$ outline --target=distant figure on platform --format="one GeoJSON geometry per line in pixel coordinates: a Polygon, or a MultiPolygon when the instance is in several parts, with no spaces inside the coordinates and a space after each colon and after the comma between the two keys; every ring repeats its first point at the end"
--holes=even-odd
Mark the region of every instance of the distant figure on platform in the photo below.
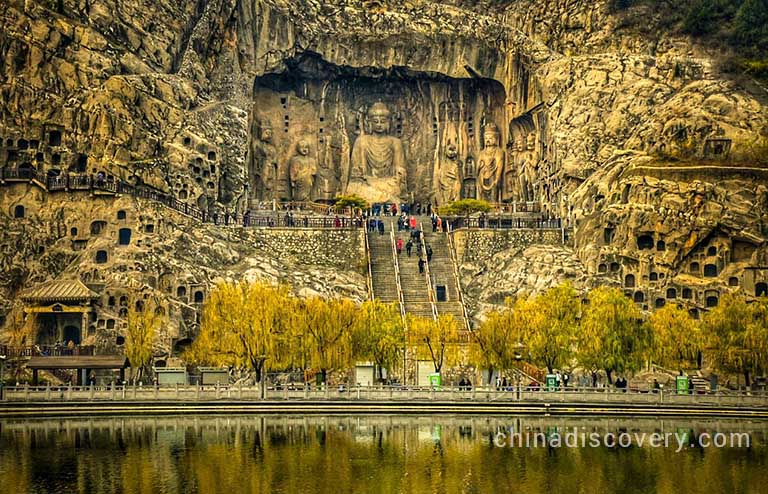
{"type": "Polygon", "coordinates": [[[424,273],[424,271],[425,261],[420,256],[418,263],[419,273],[424,273]]]}

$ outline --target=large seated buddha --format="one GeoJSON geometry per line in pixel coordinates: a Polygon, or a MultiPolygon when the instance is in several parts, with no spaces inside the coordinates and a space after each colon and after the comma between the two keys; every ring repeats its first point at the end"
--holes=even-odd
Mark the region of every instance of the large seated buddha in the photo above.
{"type": "Polygon", "coordinates": [[[406,176],[405,155],[402,142],[399,138],[389,135],[391,113],[385,104],[380,102],[372,105],[367,112],[367,122],[370,127],[370,133],[364,133],[358,137],[354,144],[351,157],[351,173],[347,193],[356,194],[371,202],[399,202],[406,191],[406,176]]]}

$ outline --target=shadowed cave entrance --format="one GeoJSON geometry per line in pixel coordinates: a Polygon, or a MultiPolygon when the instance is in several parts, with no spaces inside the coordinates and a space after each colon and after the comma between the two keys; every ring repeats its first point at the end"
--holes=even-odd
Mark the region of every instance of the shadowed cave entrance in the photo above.
{"type": "MultiPolygon", "coordinates": [[[[504,120],[505,91],[498,81],[480,78],[453,78],[434,73],[417,72],[401,67],[382,69],[373,67],[355,68],[330,64],[316,54],[305,53],[286,61],[284,73],[263,75],[255,81],[249,152],[250,189],[253,200],[307,200],[329,202],[337,195],[352,191],[356,175],[366,177],[362,182],[388,185],[371,185],[371,189],[384,190],[404,201],[443,203],[463,197],[474,197],[477,193],[478,162],[484,149],[484,131],[487,126],[496,130],[496,147],[502,157],[507,143],[504,120]],[[401,147],[403,157],[402,182],[387,177],[396,173],[401,147]]],[[[498,188],[494,200],[503,200],[500,181],[488,186],[498,188]]]]}

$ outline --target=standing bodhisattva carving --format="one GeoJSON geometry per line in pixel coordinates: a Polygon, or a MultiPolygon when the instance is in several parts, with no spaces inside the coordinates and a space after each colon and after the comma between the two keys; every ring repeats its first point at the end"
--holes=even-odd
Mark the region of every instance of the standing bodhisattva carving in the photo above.
{"type": "Polygon", "coordinates": [[[499,189],[501,176],[504,170],[505,158],[504,152],[500,145],[500,136],[498,128],[495,124],[487,124],[484,130],[484,149],[480,151],[478,158],[477,176],[477,186],[478,198],[486,201],[493,202],[499,201],[499,189]]]}
{"type": "Polygon", "coordinates": [[[297,143],[296,150],[297,154],[290,159],[289,166],[289,171],[292,199],[295,201],[309,201],[317,171],[317,160],[310,156],[310,146],[307,140],[302,139],[297,143]]]}

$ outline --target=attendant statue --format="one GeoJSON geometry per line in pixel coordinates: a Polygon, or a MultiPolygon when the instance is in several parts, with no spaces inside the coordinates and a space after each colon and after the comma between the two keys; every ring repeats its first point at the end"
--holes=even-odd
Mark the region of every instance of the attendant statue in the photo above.
{"type": "Polygon", "coordinates": [[[269,122],[262,121],[258,130],[258,138],[255,143],[254,156],[253,163],[251,193],[256,195],[260,199],[270,199],[274,198],[278,177],[277,153],[274,145],[272,142],[273,134],[273,130],[269,122]]]}
{"type": "Polygon", "coordinates": [[[499,146],[500,136],[498,128],[495,124],[488,124],[484,130],[484,147],[480,152],[478,156],[477,179],[477,186],[478,198],[490,202],[497,202],[499,198],[500,179],[504,169],[505,159],[505,155],[503,149],[499,146]]]}
{"type": "Polygon", "coordinates": [[[446,204],[459,199],[461,183],[459,175],[462,164],[459,159],[457,149],[453,143],[449,142],[446,147],[444,159],[440,160],[440,168],[438,171],[438,185],[439,189],[438,204],[446,204]]]}
{"type": "Polygon", "coordinates": [[[384,103],[379,102],[372,105],[367,112],[367,120],[370,127],[370,133],[360,135],[354,143],[351,158],[351,164],[352,170],[348,193],[356,193],[373,202],[386,201],[398,202],[406,188],[406,172],[404,148],[401,140],[394,136],[388,135],[390,128],[390,111],[384,103]]]}
{"type": "Polygon", "coordinates": [[[292,199],[295,201],[309,201],[317,171],[317,160],[310,156],[310,146],[308,140],[302,139],[297,143],[296,150],[296,154],[289,160],[289,174],[292,199]]]}

